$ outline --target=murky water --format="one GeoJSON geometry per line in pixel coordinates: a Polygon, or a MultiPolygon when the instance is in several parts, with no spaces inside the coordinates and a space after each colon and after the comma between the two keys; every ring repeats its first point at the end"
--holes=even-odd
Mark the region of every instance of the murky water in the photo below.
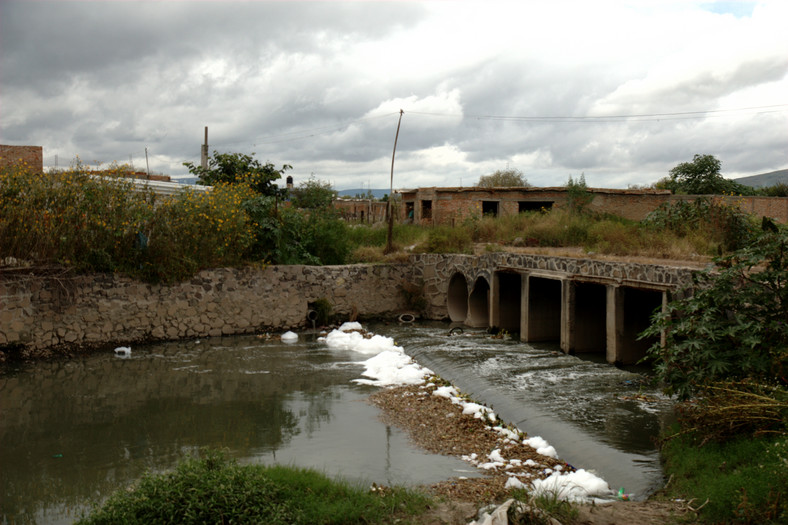
{"type": "Polygon", "coordinates": [[[670,419],[672,402],[647,383],[646,378],[635,370],[620,369],[605,363],[603,355],[578,357],[561,354],[556,345],[526,343],[493,339],[486,332],[464,328],[463,335],[449,335],[449,324],[431,324],[424,326],[399,326],[379,327],[378,331],[394,337],[417,361],[453,383],[477,400],[493,408],[503,420],[514,424],[530,435],[543,437],[556,448],[561,458],[576,467],[594,471],[616,490],[621,487],[641,500],[661,486],[663,481],[655,439],[670,419]]]}
{"type": "MultiPolygon", "coordinates": [[[[403,432],[380,423],[377,410],[364,401],[374,388],[353,383],[363,370],[359,363],[369,356],[329,349],[312,336],[290,346],[246,336],[135,347],[127,360],[110,353],[27,366],[0,377],[0,510],[1,523],[69,523],[93,501],[130,484],[148,470],[161,471],[172,468],[183,456],[206,446],[226,449],[241,462],[279,463],[310,467],[351,480],[392,484],[420,484],[469,474],[469,466],[460,460],[427,454],[411,446],[403,432]]],[[[566,462],[595,471],[613,485],[644,496],[662,481],[653,440],[669,410],[670,402],[642,385],[642,376],[606,364],[559,354],[554,347],[491,339],[486,333],[467,330],[462,336],[448,336],[448,325],[437,323],[426,325],[372,325],[374,332],[392,336],[416,359],[496,410],[503,419],[549,441],[566,462]],[[645,393],[657,401],[648,403],[633,398],[645,393]]]]}
{"type": "Polygon", "coordinates": [[[427,454],[410,445],[405,434],[378,421],[378,411],[364,400],[376,388],[351,383],[363,371],[358,362],[370,356],[330,350],[315,341],[289,344],[263,342],[251,336],[136,347],[129,359],[121,359],[111,353],[24,367],[0,378],[0,523],[71,523],[91,502],[131,483],[148,470],[160,471],[172,468],[180,458],[205,446],[226,448],[241,462],[279,463],[310,467],[354,481],[393,484],[428,483],[470,473],[469,465],[457,459],[427,454]]]}

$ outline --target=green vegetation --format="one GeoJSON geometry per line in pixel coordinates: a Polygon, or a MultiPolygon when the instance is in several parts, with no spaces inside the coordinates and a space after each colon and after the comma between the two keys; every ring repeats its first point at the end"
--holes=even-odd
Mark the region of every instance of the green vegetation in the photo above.
{"type": "MultiPolygon", "coordinates": [[[[261,164],[248,155],[214,153],[209,169],[188,166],[204,181],[215,184],[212,192],[188,191],[167,198],[137,189],[124,177],[126,166],[112,166],[103,177],[92,176],[80,165],[62,173],[32,173],[20,166],[0,171],[4,205],[0,211],[0,256],[38,265],[62,265],[79,271],[120,272],[150,282],[172,282],[185,279],[204,268],[250,264],[343,264],[355,262],[406,261],[409,253],[472,253],[481,242],[488,253],[502,250],[502,246],[564,248],[608,255],[687,259],[717,255],[742,247],[752,238],[753,222],[732,203],[713,197],[662,207],[641,223],[589,212],[590,195],[583,176],[568,180],[568,207],[495,217],[470,216],[453,225],[422,226],[411,224],[393,225],[393,252],[386,253],[386,225],[349,224],[329,205],[335,193],[330,185],[311,178],[289,193],[290,203],[275,183],[290,166],[277,170],[269,163],[261,164]]],[[[513,170],[492,175],[523,175],[513,170]]]]}
{"type": "Polygon", "coordinates": [[[567,191],[567,207],[571,214],[581,214],[587,212],[587,208],[593,200],[593,194],[589,192],[585,179],[584,174],[581,174],[577,181],[570,176],[566,185],[567,191]]]}
{"type": "Polygon", "coordinates": [[[136,187],[125,177],[128,167],[111,165],[99,178],[77,163],[71,170],[46,174],[34,172],[21,165],[0,169],[0,256],[39,265],[60,265],[84,272],[120,272],[148,282],[173,282],[189,278],[201,269],[255,263],[296,264],[340,264],[347,261],[352,247],[347,236],[348,226],[331,207],[302,210],[282,204],[272,177],[255,172],[233,178],[233,182],[215,181],[211,191],[185,190],[173,196],[162,197],[136,187]]]}
{"type": "Polygon", "coordinates": [[[552,525],[557,522],[563,525],[570,525],[578,522],[579,512],[575,505],[565,500],[560,499],[556,494],[534,496],[522,489],[512,490],[512,497],[523,505],[514,505],[510,506],[507,513],[508,523],[514,525],[552,525]]]}
{"type": "Polygon", "coordinates": [[[145,475],[133,488],[116,492],[102,505],[95,507],[91,513],[76,522],[81,525],[163,524],[168,523],[191,524],[217,523],[313,524],[393,523],[426,510],[430,501],[424,495],[399,488],[368,490],[340,481],[333,481],[312,470],[275,466],[249,465],[241,466],[217,452],[207,452],[202,459],[190,458],[182,462],[173,473],[145,475]]]}
{"type": "Polygon", "coordinates": [[[750,195],[755,193],[754,189],[723,177],[721,173],[721,162],[712,155],[702,155],[696,154],[691,162],[680,163],[671,170],[669,176],[657,183],[657,187],[671,190],[675,193],[695,195],[711,194],[720,195],[750,195]]]}
{"type": "Polygon", "coordinates": [[[214,186],[219,183],[233,184],[244,183],[257,193],[270,196],[281,195],[283,191],[274,183],[288,170],[293,168],[289,165],[284,165],[278,171],[272,163],[262,164],[251,155],[236,153],[220,153],[214,150],[213,157],[208,159],[208,167],[197,166],[190,162],[183,163],[191,173],[198,176],[199,184],[214,186]]]}
{"type": "Polygon", "coordinates": [[[666,490],[666,497],[683,499],[698,511],[699,518],[705,523],[777,524],[788,522],[788,440],[787,436],[753,439],[748,436],[740,436],[724,443],[710,442],[701,445],[702,440],[699,436],[683,434],[665,443],[662,450],[665,473],[671,478],[666,490]]]}
{"type": "Polygon", "coordinates": [[[664,340],[650,347],[647,359],[653,362],[656,379],[681,401],[677,406],[678,423],[664,442],[662,452],[666,472],[672,480],[665,492],[668,497],[693,501],[701,521],[712,523],[786,523],[788,518],[788,299],[788,230],[766,222],[761,233],[750,232],[744,245],[732,253],[715,259],[716,269],[697,274],[692,289],[682,293],[661,312],[657,312],[643,337],[654,337],[664,334],[664,340]]]}
{"type": "Polygon", "coordinates": [[[528,187],[529,184],[521,171],[516,169],[507,169],[505,170],[498,170],[491,174],[487,175],[481,176],[477,184],[478,187],[492,188],[495,187],[528,187]]]}
{"type": "Polygon", "coordinates": [[[666,339],[665,344],[655,344],[649,351],[650,358],[654,360],[657,378],[665,384],[668,392],[677,394],[682,399],[687,399],[709,385],[726,380],[750,380],[759,384],[786,386],[788,382],[788,243],[788,229],[783,228],[776,232],[763,232],[748,246],[716,260],[718,270],[697,273],[693,293],[669,303],[664,312],[656,314],[652,325],[644,332],[645,336],[657,336],[664,331],[666,339]]]}
{"type": "Polygon", "coordinates": [[[337,193],[332,187],[330,183],[320,181],[311,176],[309,180],[300,183],[298,187],[290,191],[292,204],[297,208],[312,209],[318,209],[330,207],[333,200],[337,197],[337,193]]]}

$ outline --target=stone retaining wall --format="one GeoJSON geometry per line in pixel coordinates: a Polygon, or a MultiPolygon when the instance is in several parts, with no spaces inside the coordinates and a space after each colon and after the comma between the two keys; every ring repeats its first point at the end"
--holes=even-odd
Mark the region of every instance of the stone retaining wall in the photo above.
{"type": "Polygon", "coordinates": [[[48,276],[11,272],[0,273],[0,350],[15,347],[32,356],[46,354],[47,349],[86,346],[147,340],[169,340],[286,329],[306,326],[309,303],[324,297],[333,305],[333,313],[349,316],[355,312],[366,317],[394,315],[406,308],[399,286],[413,274],[408,264],[387,265],[309,266],[271,266],[264,268],[219,269],[202,271],[190,281],[170,286],[150,285],[117,275],[48,276]]]}

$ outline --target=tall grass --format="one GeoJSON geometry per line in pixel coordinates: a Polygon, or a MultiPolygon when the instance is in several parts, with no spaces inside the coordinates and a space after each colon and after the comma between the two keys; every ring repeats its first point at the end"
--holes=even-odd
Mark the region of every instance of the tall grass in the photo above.
{"type": "Polygon", "coordinates": [[[624,256],[642,256],[658,258],[691,258],[718,254],[724,244],[719,235],[709,235],[707,222],[699,222],[693,227],[677,229],[666,226],[662,227],[612,216],[572,213],[565,210],[557,209],[547,212],[529,212],[511,216],[474,218],[466,219],[459,227],[438,226],[427,229],[427,238],[416,250],[431,253],[471,253],[473,243],[492,243],[520,247],[581,247],[587,252],[624,256]]]}

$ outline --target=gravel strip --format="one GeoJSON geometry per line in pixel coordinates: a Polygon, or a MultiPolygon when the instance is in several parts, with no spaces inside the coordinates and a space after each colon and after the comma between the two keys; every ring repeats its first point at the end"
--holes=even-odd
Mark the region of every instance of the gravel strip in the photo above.
{"type": "Polygon", "coordinates": [[[388,423],[404,429],[416,445],[430,452],[462,458],[469,462],[470,467],[475,461],[485,467],[483,476],[475,478],[458,478],[434,484],[426,488],[434,494],[457,500],[483,504],[498,502],[506,498],[511,489],[505,486],[512,476],[526,485],[533,479],[547,477],[555,470],[572,470],[571,466],[552,458],[537,453],[535,449],[522,443],[523,435],[512,439],[512,434],[506,435],[494,429],[489,422],[473,416],[464,414],[461,406],[444,397],[433,395],[436,384],[429,383],[423,386],[405,386],[383,389],[370,396],[370,402],[382,410],[382,419],[388,423]]]}

